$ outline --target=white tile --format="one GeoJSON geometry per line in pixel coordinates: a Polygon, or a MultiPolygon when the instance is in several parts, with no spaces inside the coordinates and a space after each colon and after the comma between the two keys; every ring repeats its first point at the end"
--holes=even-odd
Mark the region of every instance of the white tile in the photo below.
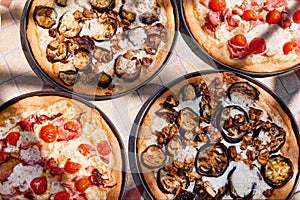
{"type": "Polygon", "coordinates": [[[7,66],[5,61],[3,57],[0,57],[0,84],[12,78],[10,75],[10,73],[7,66]]]}
{"type": "Polygon", "coordinates": [[[299,89],[300,87],[300,82],[296,74],[292,70],[292,72],[287,73],[279,76],[280,80],[281,80],[284,87],[287,91],[289,93],[291,93],[299,89]]]}
{"type": "Polygon", "coordinates": [[[0,30],[0,51],[2,54],[6,53],[11,50],[18,48],[20,45],[20,40],[19,31],[16,25],[12,25],[4,28],[0,30]]]}
{"type": "Polygon", "coordinates": [[[6,54],[5,58],[7,62],[11,72],[13,76],[17,76],[28,72],[32,70],[25,57],[22,50],[20,49],[15,50],[17,51],[10,52],[7,56],[6,54]]]}
{"type": "Polygon", "coordinates": [[[14,22],[10,14],[8,9],[4,7],[0,7],[1,24],[0,28],[8,26],[14,23],[14,22]]]}
{"type": "Polygon", "coordinates": [[[0,84],[0,101],[4,102],[15,97],[20,95],[19,91],[13,80],[6,82],[2,84],[0,84]]]}
{"type": "Polygon", "coordinates": [[[43,86],[43,82],[32,72],[30,72],[25,74],[24,74],[16,78],[15,77],[16,82],[21,94],[28,93],[34,91],[39,91],[41,90],[43,86]]]}

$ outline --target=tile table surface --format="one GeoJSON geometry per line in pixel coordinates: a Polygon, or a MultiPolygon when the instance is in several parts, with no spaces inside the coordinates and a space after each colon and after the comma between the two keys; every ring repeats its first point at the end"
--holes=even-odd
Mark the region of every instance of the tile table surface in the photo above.
{"type": "MultiPolygon", "coordinates": [[[[21,45],[19,30],[22,10],[26,0],[0,0],[0,14],[1,18],[0,37],[0,104],[12,98],[28,92],[47,89],[53,87],[48,82],[37,77],[29,65],[23,53],[21,45]]],[[[185,74],[196,71],[208,69],[213,69],[214,63],[204,56],[196,56],[183,39],[184,33],[180,33],[174,50],[171,58],[168,63],[157,77],[143,87],[125,96],[115,99],[107,101],[91,101],[98,107],[109,117],[119,131],[124,141],[126,148],[131,127],[136,116],[144,102],[161,86],[185,74]]],[[[280,97],[287,105],[293,114],[298,124],[300,124],[300,70],[296,70],[276,76],[265,78],[255,78],[266,85],[280,97]]],[[[138,194],[136,187],[130,173],[128,173],[128,177],[126,189],[127,190],[126,199],[134,199],[133,196],[138,194]]],[[[300,190],[299,185],[297,190],[300,190]]]]}

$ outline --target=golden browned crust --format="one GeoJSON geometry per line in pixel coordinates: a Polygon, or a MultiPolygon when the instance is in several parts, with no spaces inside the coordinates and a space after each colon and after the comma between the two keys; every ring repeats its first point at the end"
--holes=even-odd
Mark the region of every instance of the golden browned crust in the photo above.
{"type": "MultiPolygon", "coordinates": [[[[280,118],[279,124],[286,132],[286,140],[284,146],[280,149],[280,153],[285,157],[286,157],[292,160],[294,170],[293,171],[293,176],[287,184],[282,187],[278,189],[274,189],[272,196],[267,199],[284,199],[288,197],[292,190],[295,185],[296,177],[298,173],[299,153],[299,148],[296,136],[291,123],[291,119],[279,103],[266,91],[259,86],[251,82],[251,84],[259,90],[260,94],[259,99],[257,104],[267,113],[274,118],[280,118]]],[[[162,107],[160,106],[170,94],[175,94],[175,96],[179,96],[180,91],[182,87],[188,83],[194,83],[199,84],[204,80],[208,86],[211,82],[211,81],[218,77],[219,79],[224,81],[230,83],[241,81],[249,81],[247,80],[236,76],[231,73],[213,73],[200,76],[196,76],[180,82],[175,85],[165,92],[157,99],[152,103],[150,108],[147,113],[142,123],[138,134],[137,145],[138,152],[139,156],[139,160],[141,161],[141,154],[147,147],[147,140],[152,137],[156,137],[151,128],[152,122],[156,115],[155,113],[162,107]]],[[[147,168],[140,161],[141,170],[145,179],[145,181],[155,199],[167,199],[167,197],[158,187],[156,180],[156,170],[151,170],[147,168]]]]}
{"type": "Polygon", "coordinates": [[[46,49],[43,49],[40,47],[39,40],[40,35],[38,31],[38,27],[34,20],[33,15],[35,7],[41,5],[55,7],[56,5],[54,0],[49,1],[43,0],[33,0],[33,1],[28,14],[28,22],[26,34],[28,42],[29,42],[34,58],[37,62],[43,71],[53,80],[62,87],[75,92],[81,94],[92,96],[111,96],[111,95],[123,93],[136,87],[148,80],[151,76],[160,69],[161,65],[165,62],[166,58],[170,51],[175,35],[175,19],[172,5],[170,0],[159,0],[158,3],[160,7],[164,7],[166,11],[166,15],[167,21],[165,25],[166,30],[168,35],[167,40],[163,47],[159,50],[156,56],[155,63],[153,63],[152,67],[148,69],[143,69],[138,79],[132,82],[127,82],[117,78],[115,86],[113,89],[109,88],[103,88],[97,87],[97,83],[93,84],[86,84],[82,82],[76,82],[74,86],[68,86],[63,83],[58,77],[58,73],[55,69],[54,65],[46,59],[46,49]]]}
{"type": "MultiPolygon", "coordinates": [[[[123,171],[125,167],[123,164],[124,159],[122,155],[122,149],[120,149],[120,145],[118,140],[110,126],[99,112],[99,111],[84,104],[78,101],[71,99],[59,96],[34,96],[27,98],[23,99],[12,105],[0,112],[0,121],[3,122],[8,119],[15,117],[21,118],[23,113],[26,112],[34,114],[39,111],[38,110],[46,108],[58,102],[64,102],[64,106],[61,106],[59,112],[63,113],[67,113],[71,108],[71,112],[77,114],[81,113],[85,113],[86,118],[84,120],[90,122],[94,121],[101,130],[101,133],[103,133],[109,141],[112,148],[112,172],[111,177],[115,185],[111,188],[106,188],[107,196],[108,199],[119,199],[121,191],[124,186],[122,184],[124,180],[123,171]]],[[[0,123],[0,127],[6,127],[5,123],[0,123]]]]}
{"type": "Polygon", "coordinates": [[[205,22],[205,15],[198,12],[195,0],[183,0],[183,8],[186,23],[192,35],[201,48],[208,53],[211,57],[224,64],[244,71],[251,72],[265,73],[272,72],[276,72],[289,69],[299,64],[300,53],[297,53],[297,58],[296,56],[292,58],[284,56],[275,58],[274,56],[264,57],[257,57],[253,58],[251,55],[247,57],[243,58],[236,59],[232,59],[226,43],[221,43],[206,33],[202,28],[205,22]]]}

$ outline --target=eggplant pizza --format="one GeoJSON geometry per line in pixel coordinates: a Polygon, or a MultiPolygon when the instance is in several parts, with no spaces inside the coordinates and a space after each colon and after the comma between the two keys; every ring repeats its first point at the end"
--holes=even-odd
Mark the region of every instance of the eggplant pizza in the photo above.
{"type": "Polygon", "coordinates": [[[194,38],[203,50],[216,60],[226,65],[246,72],[263,73],[285,71],[295,67],[300,64],[300,12],[299,1],[295,0],[182,0],[184,16],[188,28],[194,38]]]}
{"type": "Polygon", "coordinates": [[[163,90],[149,103],[140,119],[136,140],[138,165],[144,182],[152,196],[157,199],[286,199],[292,193],[297,181],[298,173],[299,150],[295,128],[289,115],[276,98],[260,86],[247,78],[228,72],[209,72],[204,74],[194,73],[174,82],[170,87],[163,90]]]}
{"type": "Polygon", "coordinates": [[[101,113],[96,109],[85,104],[79,101],[62,96],[51,94],[46,94],[36,95],[35,94],[22,98],[16,102],[2,105],[0,113],[0,199],[39,199],[62,200],[76,199],[80,200],[113,199],[119,199],[122,194],[125,178],[123,172],[124,167],[121,149],[121,145],[113,130],[101,113]]]}
{"type": "Polygon", "coordinates": [[[26,36],[32,53],[40,68],[52,79],[62,87],[80,94],[95,96],[109,96],[123,93],[136,87],[151,78],[162,66],[167,59],[171,49],[175,35],[176,18],[171,0],[151,0],[147,2],[140,0],[32,0],[27,14],[27,25],[26,36]]]}

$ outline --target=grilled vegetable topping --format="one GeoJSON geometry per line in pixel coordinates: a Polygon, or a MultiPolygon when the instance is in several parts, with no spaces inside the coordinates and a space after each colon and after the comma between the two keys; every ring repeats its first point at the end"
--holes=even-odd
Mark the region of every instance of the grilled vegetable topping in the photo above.
{"type": "Polygon", "coordinates": [[[88,69],[89,65],[91,62],[91,58],[89,54],[85,51],[80,51],[74,55],[74,63],[73,63],[75,68],[79,70],[84,70],[88,69]]]}
{"type": "Polygon", "coordinates": [[[226,184],[223,186],[219,188],[214,188],[214,187],[209,181],[205,181],[205,183],[202,179],[198,179],[195,183],[195,185],[193,190],[194,194],[195,192],[199,198],[199,199],[212,200],[216,200],[220,199],[224,196],[228,189],[228,185],[226,184]]]}
{"type": "Polygon", "coordinates": [[[163,104],[164,108],[170,108],[177,107],[179,104],[179,102],[174,95],[169,95],[166,99],[163,104]]]}
{"type": "Polygon", "coordinates": [[[114,6],[114,0],[90,0],[90,4],[96,9],[101,12],[108,8],[113,8],[114,6]]]}
{"type": "Polygon", "coordinates": [[[36,6],[34,10],[34,18],[36,22],[40,27],[45,28],[51,28],[56,22],[57,14],[54,8],[45,6],[36,6]]]}
{"type": "Polygon", "coordinates": [[[182,95],[182,99],[183,101],[192,100],[196,99],[196,98],[201,96],[201,90],[199,86],[197,85],[192,84],[188,84],[186,85],[182,88],[182,92],[181,92],[183,96],[182,95]]]}
{"type": "Polygon", "coordinates": [[[228,175],[229,191],[230,195],[235,199],[252,199],[255,194],[256,188],[257,183],[255,182],[259,181],[261,176],[258,168],[254,166],[248,166],[246,165],[241,168],[234,167],[229,173],[228,175]],[[243,185],[242,189],[241,185],[243,185]]]}
{"type": "Polygon", "coordinates": [[[128,31],[127,34],[128,40],[135,46],[139,46],[145,43],[147,36],[145,32],[143,27],[137,27],[135,28],[134,28],[128,31]]]}
{"type": "Polygon", "coordinates": [[[136,14],[135,13],[128,10],[124,8],[124,6],[123,4],[120,8],[119,13],[119,15],[121,19],[125,19],[129,21],[130,22],[134,22],[136,18],[136,14]]]}
{"type": "Polygon", "coordinates": [[[56,4],[62,7],[63,7],[67,6],[68,0],[56,0],[56,2],[55,0],[56,4]]]}
{"type": "Polygon", "coordinates": [[[156,13],[152,12],[147,12],[143,14],[139,17],[139,18],[141,22],[148,25],[152,24],[157,21],[159,20],[159,19],[156,13]]]}
{"type": "Polygon", "coordinates": [[[183,149],[184,148],[184,144],[183,139],[181,136],[177,135],[175,136],[171,139],[170,140],[167,145],[166,148],[168,154],[172,156],[180,149],[183,149]]]}
{"type": "Polygon", "coordinates": [[[101,47],[97,47],[94,52],[93,57],[99,61],[101,63],[109,63],[111,60],[112,62],[113,56],[112,52],[106,49],[101,47]]]}
{"type": "Polygon", "coordinates": [[[227,149],[225,145],[221,143],[208,143],[204,145],[198,150],[198,152],[196,157],[195,164],[196,170],[199,174],[212,177],[216,177],[220,176],[224,173],[227,168],[229,164],[229,159],[227,153],[227,149]]]}
{"type": "Polygon", "coordinates": [[[59,73],[59,77],[65,84],[69,86],[74,85],[75,82],[78,75],[77,71],[72,70],[68,70],[66,71],[60,71],[59,73]]]}
{"type": "Polygon", "coordinates": [[[105,41],[111,39],[115,33],[117,29],[117,20],[116,20],[114,15],[110,13],[106,12],[99,17],[99,18],[95,20],[92,20],[89,25],[89,29],[92,34],[92,36],[95,40],[100,41],[105,41]]]}
{"type": "Polygon", "coordinates": [[[175,200],[199,200],[202,199],[198,197],[195,193],[185,190],[180,190],[178,194],[176,195],[175,200]]]}
{"type": "Polygon", "coordinates": [[[141,157],[143,164],[148,168],[158,168],[163,166],[166,160],[166,156],[162,149],[159,146],[155,145],[150,145],[142,152],[141,157]]]}
{"type": "Polygon", "coordinates": [[[162,40],[161,36],[157,34],[150,34],[152,35],[148,35],[146,39],[145,44],[144,50],[149,54],[154,55],[157,53],[158,49],[159,46],[162,40]]]}
{"type": "Polygon", "coordinates": [[[70,12],[66,12],[60,19],[60,23],[58,29],[59,33],[64,36],[68,38],[70,38],[74,37],[78,35],[82,28],[82,26],[79,22],[79,21],[75,19],[73,13],[69,11],[70,12]]]}
{"type": "Polygon", "coordinates": [[[98,86],[103,88],[107,88],[110,84],[112,81],[112,80],[111,76],[110,76],[104,72],[101,72],[98,79],[98,86]]]}
{"type": "Polygon", "coordinates": [[[269,160],[266,165],[262,166],[262,172],[264,179],[268,185],[269,185],[274,188],[279,188],[283,186],[292,178],[293,174],[293,166],[292,161],[288,158],[284,157],[280,155],[273,155],[269,160]]]}
{"type": "Polygon", "coordinates": [[[184,108],[179,111],[179,115],[177,119],[178,125],[179,127],[185,131],[190,131],[194,129],[199,123],[199,118],[198,116],[191,108],[187,107],[185,108],[184,108]]]}
{"type": "Polygon", "coordinates": [[[168,171],[164,168],[162,168],[158,170],[157,177],[157,183],[159,188],[162,192],[170,194],[174,194],[180,189],[186,189],[189,185],[189,181],[184,171],[180,170],[174,171],[168,171]]]}
{"type": "Polygon", "coordinates": [[[260,92],[253,86],[251,85],[247,82],[235,82],[237,83],[233,83],[228,89],[228,96],[230,100],[233,100],[234,97],[239,98],[241,95],[245,97],[246,95],[249,99],[254,100],[258,100],[260,92]]]}
{"type": "Polygon", "coordinates": [[[65,42],[60,39],[55,39],[50,42],[47,47],[46,50],[47,59],[51,62],[55,62],[63,60],[67,55],[67,46],[66,42],[65,42]]]}
{"type": "Polygon", "coordinates": [[[141,63],[139,59],[135,57],[127,58],[124,57],[124,54],[123,56],[119,56],[116,60],[114,70],[117,76],[125,81],[132,81],[138,78],[140,74],[141,70],[141,63]]]}
{"type": "Polygon", "coordinates": [[[276,124],[268,122],[266,122],[254,132],[253,137],[256,138],[258,137],[259,139],[258,140],[262,141],[261,145],[260,143],[258,149],[266,148],[271,153],[277,152],[284,144],[285,142],[286,133],[283,128],[278,127],[276,124]]]}
{"type": "Polygon", "coordinates": [[[223,110],[219,112],[219,116],[217,118],[217,125],[219,130],[222,134],[224,138],[227,142],[234,143],[240,142],[249,129],[249,121],[247,113],[240,107],[238,106],[228,106],[224,108],[223,109],[223,110]]]}
{"type": "Polygon", "coordinates": [[[200,103],[200,115],[203,120],[208,123],[209,123],[214,112],[214,110],[210,104],[208,103],[206,103],[202,101],[200,103]]]}

